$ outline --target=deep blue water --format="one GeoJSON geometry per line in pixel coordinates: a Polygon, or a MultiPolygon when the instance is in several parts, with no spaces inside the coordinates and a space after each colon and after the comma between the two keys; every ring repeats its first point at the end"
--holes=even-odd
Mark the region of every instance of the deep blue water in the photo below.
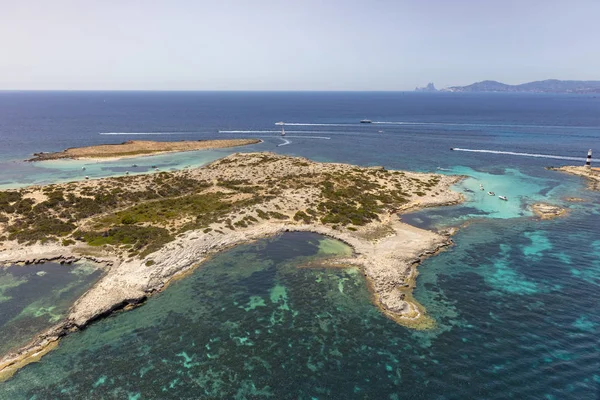
{"type": "MultiPolygon", "coordinates": [[[[261,136],[266,142],[239,151],[267,150],[328,161],[463,174],[471,177],[457,186],[469,200],[461,206],[423,211],[403,217],[407,222],[427,228],[460,225],[455,247],[421,264],[415,295],[437,321],[435,330],[412,331],[384,318],[371,306],[362,277],[353,271],[297,268],[317,253],[319,237],[293,234],[226,252],[139,309],[98,322],[84,332],[65,339],[58,349],[0,386],[0,398],[89,398],[276,398],[461,399],[465,398],[592,399],[600,398],[600,194],[586,190],[584,180],[544,169],[548,165],[582,164],[589,147],[600,152],[600,99],[593,96],[545,95],[381,93],[13,93],[0,93],[0,184],[10,185],[81,178],[81,164],[92,177],[119,174],[130,168],[131,160],[108,163],[72,162],[33,164],[17,162],[35,151],[56,151],[67,147],[138,139],[171,140],[261,136]],[[554,221],[537,221],[527,207],[536,200],[568,206],[568,216],[554,221]],[[452,151],[449,147],[574,158],[563,159],[504,154],[452,151]],[[478,183],[510,198],[506,204],[479,192],[478,183]],[[286,121],[287,145],[278,135],[276,121],[286,121]],[[580,204],[565,201],[571,195],[585,199],[580,204]],[[373,124],[358,124],[364,118],[372,119],[373,124]]],[[[215,151],[151,157],[135,163],[175,169],[208,161],[231,151],[215,151]]]]}

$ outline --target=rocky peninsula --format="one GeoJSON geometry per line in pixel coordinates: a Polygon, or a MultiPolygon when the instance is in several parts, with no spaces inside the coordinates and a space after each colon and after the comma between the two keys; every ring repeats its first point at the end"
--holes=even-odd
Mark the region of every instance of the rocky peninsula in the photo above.
{"type": "Polygon", "coordinates": [[[67,317],[57,325],[39,335],[25,347],[0,359],[0,378],[9,376],[26,363],[35,361],[53,348],[61,337],[117,310],[133,307],[164,287],[169,281],[190,271],[213,254],[238,244],[288,231],[312,231],[343,241],[354,249],[353,257],[330,261],[339,265],[357,265],[363,271],[372,292],[374,304],[387,316],[400,324],[421,329],[431,327],[434,323],[411,295],[420,261],[452,243],[449,234],[440,234],[410,226],[400,220],[399,213],[424,207],[458,204],[463,197],[449,188],[461,177],[387,170],[382,167],[359,167],[347,164],[319,163],[303,158],[283,156],[270,153],[232,154],[201,168],[33,187],[0,192],[0,265],[86,258],[102,262],[106,271],[104,276],[73,305],[67,317]]]}
{"type": "Polygon", "coordinates": [[[35,153],[33,158],[27,161],[41,161],[63,159],[118,159],[130,157],[137,157],[145,155],[152,155],[175,152],[202,150],[233,147],[259,143],[260,139],[226,139],[222,140],[209,140],[187,141],[164,142],[160,141],[135,141],[131,140],[120,144],[107,144],[73,148],[69,148],[61,152],[47,153],[43,152],[39,153],[35,153]]]}
{"type": "Polygon", "coordinates": [[[588,168],[584,166],[562,166],[564,167],[552,168],[549,169],[568,173],[586,178],[588,183],[588,189],[593,190],[600,191],[600,168],[588,168]]]}

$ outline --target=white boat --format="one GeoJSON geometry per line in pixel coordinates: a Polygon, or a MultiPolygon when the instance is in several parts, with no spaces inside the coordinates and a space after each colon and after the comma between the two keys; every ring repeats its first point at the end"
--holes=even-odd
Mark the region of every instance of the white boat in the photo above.
{"type": "Polygon", "coordinates": [[[285,136],[285,133],[284,126],[282,126],[281,136],[283,136],[281,137],[285,136]]]}
{"type": "Polygon", "coordinates": [[[508,201],[508,198],[505,196],[499,196],[497,197],[501,200],[508,201]]]}
{"type": "Polygon", "coordinates": [[[484,188],[482,185],[482,184],[479,185],[480,190],[482,190],[483,192],[484,188]]]}
{"type": "Polygon", "coordinates": [[[491,191],[488,191],[487,194],[491,196],[495,196],[495,193],[491,191]]]}

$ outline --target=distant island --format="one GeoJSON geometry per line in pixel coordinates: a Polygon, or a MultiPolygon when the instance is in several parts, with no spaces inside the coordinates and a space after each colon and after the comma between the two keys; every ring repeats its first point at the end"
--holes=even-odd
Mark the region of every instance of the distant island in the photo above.
{"type": "Polygon", "coordinates": [[[417,92],[435,92],[439,91],[435,88],[434,83],[430,82],[427,86],[423,87],[416,87],[415,90],[417,92]]]}
{"type": "MultiPolygon", "coordinates": [[[[446,92],[495,92],[518,93],[576,93],[580,94],[591,93],[600,93],[600,81],[586,81],[549,79],[549,80],[536,81],[517,85],[511,85],[491,80],[487,80],[475,83],[465,86],[453,86],[440,90],[446,92]]],[[[417,88],[417,91],[431,91],[429,90],[424,90],[428,88],[417,88]]]]}

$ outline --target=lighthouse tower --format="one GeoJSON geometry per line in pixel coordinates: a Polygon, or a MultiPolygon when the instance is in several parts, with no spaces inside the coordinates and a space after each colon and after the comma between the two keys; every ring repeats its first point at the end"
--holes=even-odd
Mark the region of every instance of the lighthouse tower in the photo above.
{"type": "Polygon", "coordinates": [[[587,156],[585,167],[587,168],[591,168],[591,161],[592,153],[592,149],[589,149],[587,156]]]}

